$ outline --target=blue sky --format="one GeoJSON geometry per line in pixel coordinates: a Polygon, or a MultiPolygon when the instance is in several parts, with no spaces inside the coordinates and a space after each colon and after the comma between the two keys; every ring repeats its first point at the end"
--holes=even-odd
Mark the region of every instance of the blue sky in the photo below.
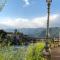
{"type": "MultiPolygon", "coordinates": [[[[16,28],[35,28],[42,27],[46,27],[47,13],[47,4],[45,0],[7,0],[7,2],[5,6],[1,12],[0,13],[0,28],[9,28],[7,27],[16,28]]],[[[59,10],[60,12],[60,5],[59,7],[60,1],[60,0],[52,0],[51,7],[51,12],[50,10],[51,13],[50,18],[51,22],[50,20],[50,26],[60,26],[59,20],[60,14],[59,10]]]]}

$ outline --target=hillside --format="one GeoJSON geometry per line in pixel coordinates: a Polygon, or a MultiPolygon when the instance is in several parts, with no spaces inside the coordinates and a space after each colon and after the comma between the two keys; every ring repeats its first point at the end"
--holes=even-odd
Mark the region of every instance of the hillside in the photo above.
{"type": "MultiPolygon", "coordinates": [[[[46,28],[21,28],[23,29],[18,29],[18,31],[24,33],[22,34],[28,35],[32,37],[43,38],[46,36],[46,28]]],[[[51,36],[52,38],[55,37],[59,37],[60,27],[53,27],[49,29],[50,38],[51,36]]],[[[12,31],[13,33],[14,29],[7,29],[6,31],[12,32],[10,31],[12,31]]]]}

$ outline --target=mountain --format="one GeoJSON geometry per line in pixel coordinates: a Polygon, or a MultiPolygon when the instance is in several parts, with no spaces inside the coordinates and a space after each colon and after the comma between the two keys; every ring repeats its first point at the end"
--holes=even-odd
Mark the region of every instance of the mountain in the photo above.
{"type": "MultiPolygon", "coordinates": [[[[18,31],[26,35],[29,35],[31,37],[42,38],[46,37],[46,28],[21,28],[23,29],[18,29],[18,31]]],[[[50,28],[49,29],[49,34],[51,38],[55,37],[59,37],[60,27],[52,27],[50,28]]],[[[14,29],[6,29],[6,31],[10,32],[14,32],[14,29]]]]}
{"type": "Polygon", "coordinates": [[[19,31],[24,33],[24,34],[28,35],[32,37],[38,37],[44,29],[45,28],[22,28],[24,29],[20,29],[19,31]]]}
{"type": "Polygon", "coordinates": [[[54,37],[60,37],[59,34],[60,36],[60,27],[54,27],[56,28],[51,28],[49,29],[51,37],[53,38],[54,37]]]}
{"type": "MultiPolygon", "coordinates": [[[[53,28],[49,28],[49,37],[54,38],[54,37],[58,38],[60,33],[60,27],[51,27],[53,28]]],[[[42,38],[46,37],[46,29],[42,31],[40,35],[41,39],[42,38]]]]}
{"type": "MultiPolygon", "coordinates": [[[[46,37],[46,28],[25,28],[18,30],[23,33],[32,37],[42,38],[46,37]]],[[[59,37],[60,27],[52,27],[50,28],[49,29],[49,37],[53,38],[54,37],[59,37]]]]}

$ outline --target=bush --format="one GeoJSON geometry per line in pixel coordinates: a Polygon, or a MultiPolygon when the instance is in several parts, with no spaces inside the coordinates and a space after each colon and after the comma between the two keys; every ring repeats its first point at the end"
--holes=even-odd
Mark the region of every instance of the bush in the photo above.
{"type": "Polygon", "coordinates": [[[0,60],[43,60],[42,53],[42,51],[44,47],[44,43],[33,43],[35,44],[31,44],[28,46],[21,46],[18,48],[17,48],[13,46],[0,48],[0,60]]]}
{"type": "Polygon", "coordinates": [[[44,47],[44,43],[35,43],[37,44],[32,44],[27,48],[26,59],[27,60],[43,60],[44,59],[42,53],[42,51],[44,47]]]}

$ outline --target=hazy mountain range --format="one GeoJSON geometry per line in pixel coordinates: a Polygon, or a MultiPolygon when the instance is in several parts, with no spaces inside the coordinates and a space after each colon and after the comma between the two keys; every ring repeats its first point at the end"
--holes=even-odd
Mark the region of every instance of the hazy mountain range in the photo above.
{"type": "MultiPolygon", "coordinates": [[[[41,38],[46,37],[46,28],[20,28],[22,29],[18,29],[18,31],[26,35],[28,35],[32,37],[34,37],[41,38]]],[[[60,27],[51,27],[53,28],[49,28],[49,36],[53,38],[54,37],[59,37],[60,27]]],[[[6,29],[6,31],[13,32],[14,32],[14,29],[6,29]]]]}

